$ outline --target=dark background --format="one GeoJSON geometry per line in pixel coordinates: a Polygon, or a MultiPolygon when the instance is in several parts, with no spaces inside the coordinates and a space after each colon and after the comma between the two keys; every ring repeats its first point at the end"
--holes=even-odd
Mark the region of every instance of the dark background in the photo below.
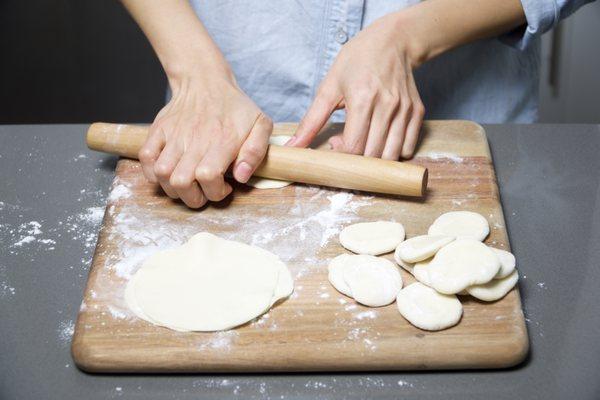
{"type": "Polygon", "coordinates": [[[0,124],[109,121],[128,122],[151,122],[165,100],[166,80],[159,63],[143,34],[121,4],[115,0],[0,0],[0,124]]]}

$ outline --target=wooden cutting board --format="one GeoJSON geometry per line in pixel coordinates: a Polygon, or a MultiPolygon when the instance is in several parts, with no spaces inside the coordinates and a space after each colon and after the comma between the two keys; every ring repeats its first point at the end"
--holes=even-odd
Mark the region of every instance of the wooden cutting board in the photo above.
{"type": "MultiPolygon", "coordinates": [[[[498,368],[512,366],[523,360],[528,350],[528,340],[518,289],[514,289],[502,300],[488,304],[463,296],[464,315],[458,326],[439,332],[426,332],[413,327],[398,312],[395,304],[379,308],[364,307],[334,290],[327,281],[327,264],[330,259],[344,251],[336,237],[342,227],[360,221],[393,220],[403,223],[408,237],[423,234],[438,215],[450,210],[471,210],[483,214],[490,223],[491,233],[486,242],[494,247],[510,249],[494,170],[484,130],[480,125],[464,121],[430,121],[424,125],[422,142],[413,162],[429,167],[429,190],[426,199],[389,197],[295,184],[282,189],[260,190],[236,184],[234,196],[198,211],[192,210],[161,195],[154,186],[145,182],[139,164],[130,160],[119,161],[71,346],[74,360],[81,369],[96,372],[218,372],[384,370],[480,368],[498,368]],[[123,298],[128,279],[150,253],[182,243],[193,234],[205,230],[222,237],[260,246],[280,256],[289,267],[295,281],[295,292],[289,299],[258,319],[234,330],[214,333],[182,333],[155,326],[137,318],[128,310],[123,298]]],[[[322,136],[328,136],[341,130],[341,125],[331,125],[322,136]]],[[[410,275],[401,271],[406,286],[414,281],[410,275]]],[[[280,129],[292,133],[295,125],[285,124],[280,129]]]]}

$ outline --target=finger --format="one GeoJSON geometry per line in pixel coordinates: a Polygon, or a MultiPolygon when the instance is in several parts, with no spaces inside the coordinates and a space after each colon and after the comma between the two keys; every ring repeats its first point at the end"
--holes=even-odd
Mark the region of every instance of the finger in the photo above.
{"type": "Polygon", "coordinates": [[[390,94],[383,94],[379,96],[378,103],[373,113],[364,153],[365,156],[374,157],[381,157],[385,146],[391,120],[393,116],[397,111],[398,105],[398,96],[390,94]]]}
{"type": "Polygon", "coordinates": [[[318,92],[309,109],[302,119],[295,134],[285,145],[300,147],[307,147],[327,122],[332,113],[339,107],[342,97],[338,91],[328,86],[324,86],[318,92]]]}
{"type": "Polygon", "coordinates": [[[206,198],[211,201],[219,201],[223,199],[232,192],[232,188],[224,179],[224,174],[228,167],[219,159],[220,155],[213,151],[207,154],[195,171],[196,178],[206,198]]]}
{"type": "Polygon", "coordinates": [[[403,145],[401,154],[403,158],[410,158],[413,156],[418,140],[425,113],[425,109],[418,93],[412,74],[409,81],[409,89],[413,105],[412,110],[406,131],[406,137],[403,145]]]}
{"type": "Polygon", "coordinates": [[[370,126],[373,110],[373,103],[372,99],[363,97],[353,104],[349,102],[347,110],[347,116],[346,121],[341,139],[341,143],[336,143],[336,140],[330,143],[336,150],[352,154],[364,154],[365,145],[370,126]]]}
{"type": "Polygon", "coordinates": [[[171,186],[176,192],[179,198],[190,208],[198,208],[204,205],[207,201],[201,190],[199,185],[196,181],[195,175],[195,171],[202,157],[201,149],[196,146],[192,146],[184,153],[172,174],[169,182],[171,186]]]}
{"type": "Polygon", "coordinates": [[[171,176],[179,161],[182,155],[183,151],[182,147],[175,141],[169,141],[166,145],[154,165],[153,171],[160,185],[168,196],[174,199],[178,198],[176,190],[172,188],[169,181],[171,176]]]}
{"type": "Polygon", "coordinates": [[[271,120],[262,114],[260,114],[247,137],[241,147],[238,155],[234,163],[233,175],[236,180],[241,183],[246,183],[263,160],[267,151],[269,138],[273,129],[273,124],[271,120]]]}
{"type": "Polygon", "coordinates": [[[400,95],[399,106],[396,113],[391,121],[386,142],[382,154],[382,158],[397,161],[400,157],[406,134],[406,130],[412,109],[413,105],[409,93],[408,85],[401,85],[399,88],[400,95]]]}
{"type": "Polygon", "coordinates": [[[149,134],[145,142],[138,152],[138,158],[141,164],[143,173],[147,180],[153,183],[157,183],[157,179],[154,173],[154,165],[165,145],[165,136],[161,129],[156,127],[150,127],[149,134]]]}

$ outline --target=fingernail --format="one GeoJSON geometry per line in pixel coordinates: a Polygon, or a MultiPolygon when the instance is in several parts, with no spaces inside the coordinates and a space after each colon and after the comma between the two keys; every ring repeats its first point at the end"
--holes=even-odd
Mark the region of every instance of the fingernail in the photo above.
{"type": "Polygon", "coordinates": [[[297,141],[297,137],[296,136],[292,136],[286,143],[285,145],[288,146],[294,145],[297,141]]]}
{"type": "Polygon", "coordinates": [[[249,179],[252,173],[252,169],[250,165],[246,162],[242,161],[238,165],[236,169],[237,180],[242,183],[246,183],[249,179]]]}

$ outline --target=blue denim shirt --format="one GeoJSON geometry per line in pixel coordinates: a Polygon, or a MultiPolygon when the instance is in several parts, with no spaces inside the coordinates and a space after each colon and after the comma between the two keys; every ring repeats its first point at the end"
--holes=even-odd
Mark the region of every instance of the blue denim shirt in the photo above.
{"type": "MultiPolygon", "coordinates": [[[[195,11],[232,66],[240,87],[275,121],[299,121],[309,106],[320,82],[326,74],[344,43],[381,16],[414,4],[419,0],[281,0],[277,1],[227,0],[191,0],[195,11]]],[[[522,0],[528,24],[501,37],[478,41],[446,53],[420,67],[415,73],[418,89],[426,108],[426,119],[470,119],[481,123],[534,122],[537,117],[540,49],[539,36],[589,0],[522,0]]],[[[344,112],[335,112],[332,121],[344,120],[344,112]]]]}

